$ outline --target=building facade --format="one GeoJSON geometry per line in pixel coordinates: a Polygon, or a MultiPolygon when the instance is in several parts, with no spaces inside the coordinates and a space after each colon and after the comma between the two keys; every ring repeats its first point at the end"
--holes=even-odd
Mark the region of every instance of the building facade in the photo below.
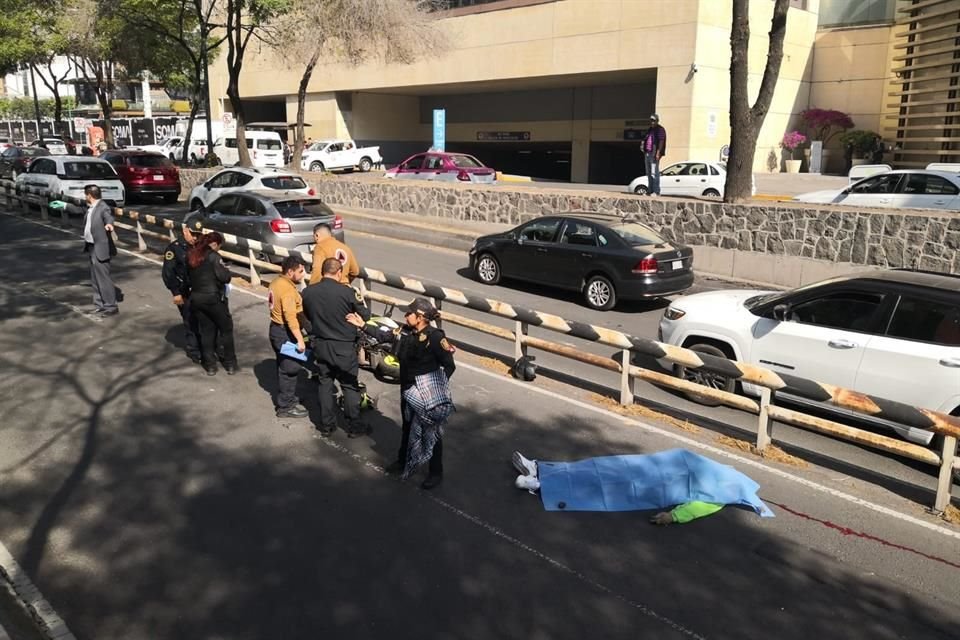
{"type": "MultiPolygon", "coordinates": [[[[307,135],[315,139],[349,137],[363,144],[378,144],[389,165],[431,145],[433,109],[446,110],[446,149],[471,153],[502,171],[551,179],[623,184],[642,172],[638,136],[646,127],[651,113],[658,113],[668,132],[667,161],[690,159],[718,160],[729,141],[729,73],[732,0],[452,0],[438,18],[452,45],[443,52],[425,52],[415,64],[401,65],[381,60],[354,67],[336,63],[319,64],[310,83],[306,106],[307,135]]],[[[959,0],[791,0],[783,60],[773,101],[760,135],[754,168],[758,171],[779,171],[783,157],[779,144],[785,132],[799,127],[798,114],[810,106],[850,113],[857,128],[874,130],[902,148],[895,160],[902,163],[927,161],[919,145],[940,143],[952,134],[949,100],[960,73],[950,66],[953,59],[959,0]]],[[[250,121],[294,121],[301,68],[267,50],[251,51],[240,82],[250,121]]],[[[773,1],[750,1],[751,39],[749,49],[750,90],[755,97],[765,63],[773,1]]],[[[229,109],[226,68],[222,58],[211,67],[212,114],[216,119],[229,109]]]]}

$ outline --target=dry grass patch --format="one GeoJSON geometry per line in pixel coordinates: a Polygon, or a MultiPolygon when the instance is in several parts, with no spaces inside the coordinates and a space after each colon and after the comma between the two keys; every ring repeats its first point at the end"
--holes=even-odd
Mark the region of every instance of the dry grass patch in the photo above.
{"type": "Polygon", "coordinates": [[[699,433],[701,429],[687,420],[681,420],[667,414],[653,410],[642,405],[636,404],[624,406],[610,397],[595,393],[590,394],[591,401],[602,406],[607,409],[619,414],[632,417],[642,417],[652,419],[661,422],[690,433],[699,433]]]}
{"type": "Polygon", "coordinates": [[[492,371],[498,374],[509,376],[511,375],[511,368],[509,365],[498,359],[489,357],[480,357],[480,365],[484,368],[492,371]]]}
{"type": "Polygon", "coordinates": [[[951,524],[960,525],[960,509],[952,505],[947,505],[943,515],[943,519],[951,524]]]}
{"type": "Polygon", "coordinates": [[[758,450],[756,446],[749,442],[724,435],[718,435],[716,441],[721,445],[755,455],[762,458],[789,465],[799,467],[808,467],[807,461],[787,453],[777,446],[771,444],[763,451],[758,450]]]}

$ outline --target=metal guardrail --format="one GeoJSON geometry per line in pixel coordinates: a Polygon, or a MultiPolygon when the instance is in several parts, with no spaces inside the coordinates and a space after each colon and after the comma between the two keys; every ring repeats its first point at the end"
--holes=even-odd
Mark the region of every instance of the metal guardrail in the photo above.
{"type": "MultiPolygon", "coordinates": [[[[515,358],[525,355],[530,347],[621,373],[620,403],[633,404],[637,379],[695,394],[759,416],[755,447],[762,452],[771,442],[770,418],[940,467],[933,511],[942,512],[950,502],[953,470],[960,468],[956,445],[960,434],[960,416],[952,416],[737,361],[701,353],[595,325],[566,320],[561,317],[370,268],[361,269],[366,298],[388,304],[398,304],[407,302],[368,290],[372,282],[432,298],[439,309],[446,302],[511,320],[516,324],[513,331],[444,311],[441,320],[513,342],[515,358]],[[943,436],[943,446],[939,455],[931,449],[774,405],[772,400],[777,390],[904,425],[929,430],[943,436]],[[712,389],[678,378],[632,365],[632,354],[639,353],[761,386],[760,402],[733,393],[712,389]],[[619,361],[528,335],[532,326],[621,349],[619,361]]],[[[312,264],[312,255],[221,232],[227,244],[245,250],[246,255],[221,251],[226,257],[248,264],[252,284],[261,284],[258,268],[279,273],[279,266],[258,259],[258,255],[283,257],[295,255],[312,264]]],[[[169,239],[180,223],[165,217],[116,208],[115,217],[132,220],[135,225],[116,225],[137,232],[139,250],[146,250],[145,236],[169,239]],[[160,234],[143,228],[144,224],[163,228],[168,233],[160,234]]],[[[17,192],[10,181],[0,180],[3,197],[10,208],[16,200],[25,211],[30,201],[40,206],[42,219],[49,219],[49,196],[31,187],[17,192]]],[[[77,198],[65,198],[70,204],[81,208],[87,205],[77,198]]],[[[69,214],[65,208],[60,214],[65,222],[69,214]]]]}

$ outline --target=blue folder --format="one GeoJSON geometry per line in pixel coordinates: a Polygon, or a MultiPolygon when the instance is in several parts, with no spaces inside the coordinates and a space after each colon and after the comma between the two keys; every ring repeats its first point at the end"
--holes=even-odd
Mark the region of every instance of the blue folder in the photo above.
{"type": "Polygon", "coordinates": [[[287,341],[282,346],[280,352],[283,355],[299,361],[306,362],[308,361],[310,354],[310,350],[307,350],[302,353],[297,351],[297,344],[287,341]]]}

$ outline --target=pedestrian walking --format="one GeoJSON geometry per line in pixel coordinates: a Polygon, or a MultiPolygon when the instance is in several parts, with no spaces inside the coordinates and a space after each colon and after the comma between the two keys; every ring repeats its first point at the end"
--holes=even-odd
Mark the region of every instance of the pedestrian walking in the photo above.
{"type": "Polygon", "coordinates": [[[296,393],[297,380],[301,367],[300,361],[282,353],[283,346],[288,342],[295,344],[297,353],[304,353],[306,349],[302,328],[306,326],[304,319],[302,297],[298,289],[305,276],[305,265],[302,259],[296,256],[289,256],[284,259],[281,266],[282,274],[271,282],[268,291],[268,303],[270,311],[269,339],[276,355],[278,375],[278,389],[276,401],[276,417],[281,418],[301,418],[308,415],[307,409],[301,405],[296,393]]]}
{"type": "Polygon", "coordinates": [[[342,264],[335,258],[328,258],[318,266],[323,278],[304,289],[302,296],[304,312],[311,326],[310,331],[313,353],[319,379],[319,403],[321,411],[321,424],[319,428],[321,435],[330,436],[337,428],[335,389],[335,381],[339,383],[343,396],[343,411],[346,422],[348,437],[353,438],[368,434],[370,430],[362,425],[359,418],[362,395],[358,379],[359,367],[357,350],[358,331],[345,320],[349,313],[368,320],[369,313],[359,292],[341,283],[342,264]]]}
{"type": "Polygon", "coordinates": [[[234,329],[226,292],[231,276],[218,252],[224,238],[216,231],[202,236],[188,252],[189,279],[191,287],[190,304],[195,315],[200,333],[201,361],[208,376],[217,375],[217,344],[221,348],[224,368],[229,376],[238,372],[233,333],[234,329]]]}
{"type": "Polygon", "coordinates": [[[666,131],[660,124],[659,114],[654,113],[650,117],[650,125],[644,137],[643,146],[645,165],[645,173],[648,179],[648,187],[650,195],[660,195],[660,160],[665,155],[666,143],[666,131]]]}
{"type": "Polygon", "coordinates": [[[347,322],[382,340],[398,340],[397,350],[400,372],[402,428],[401,441],[396,461],[387,467],[388,473],[400,473],[403,480],[412,475],[423,463],[428,463],[428,474],[420,486],[427,491],[441,484],[443,477],[443,427],[454,408],[448,382],[456,367],[454,359],[455,348],[450,344],[442,330],[429,324],[439,318],[439,311],[425,298],[416,298],[405,310],[406,326],[395,333],[366,324],[363,318],[357,315],[347,316],[347,322]]]}
{"type": "Polygon", "coordinates": [[[190,290],[189,269],[187,263],[187,255],[190,248],[195,245],[202,232],[202,221],[199,215],[188,215],[181,226],[182,236],[170,243],[165,250],[162,271],[162,281],[172,295],[172,301],[180,313],[184,330],[185,351],[188,357],[196,364],[201,364],[201,351],[197,320],[190,303],[190,290]]]}
{"type": "Polygon", "coordinates": [[[111,259],[118,253],[113,239],[114,219],[110,206],[101,200],[101,189],[95,185],[89,185],[84,188],[85,197],[88,207],[84,221],[84,252],[89,254],[91,279],[93,290],[93,302],[96,307],[94,313],[103,316],[109,316],[118,314],[117,289],[111,277],[111,259]]]}
{"type": "Polygon", "coordinates": [[[335,258],[340,262],[343,268],[341,272],[340,280],[341,284],[351,284],[360,272],[360,267],[351,249],[344,243],[334,237],[331,225],[327,223],[320,223],[315,226],[313,231],[315,244],[312,256],[314,270],[311,274],[310,283],[319,282],[321,278],[320,267],[327,258],[335,258]]]}

